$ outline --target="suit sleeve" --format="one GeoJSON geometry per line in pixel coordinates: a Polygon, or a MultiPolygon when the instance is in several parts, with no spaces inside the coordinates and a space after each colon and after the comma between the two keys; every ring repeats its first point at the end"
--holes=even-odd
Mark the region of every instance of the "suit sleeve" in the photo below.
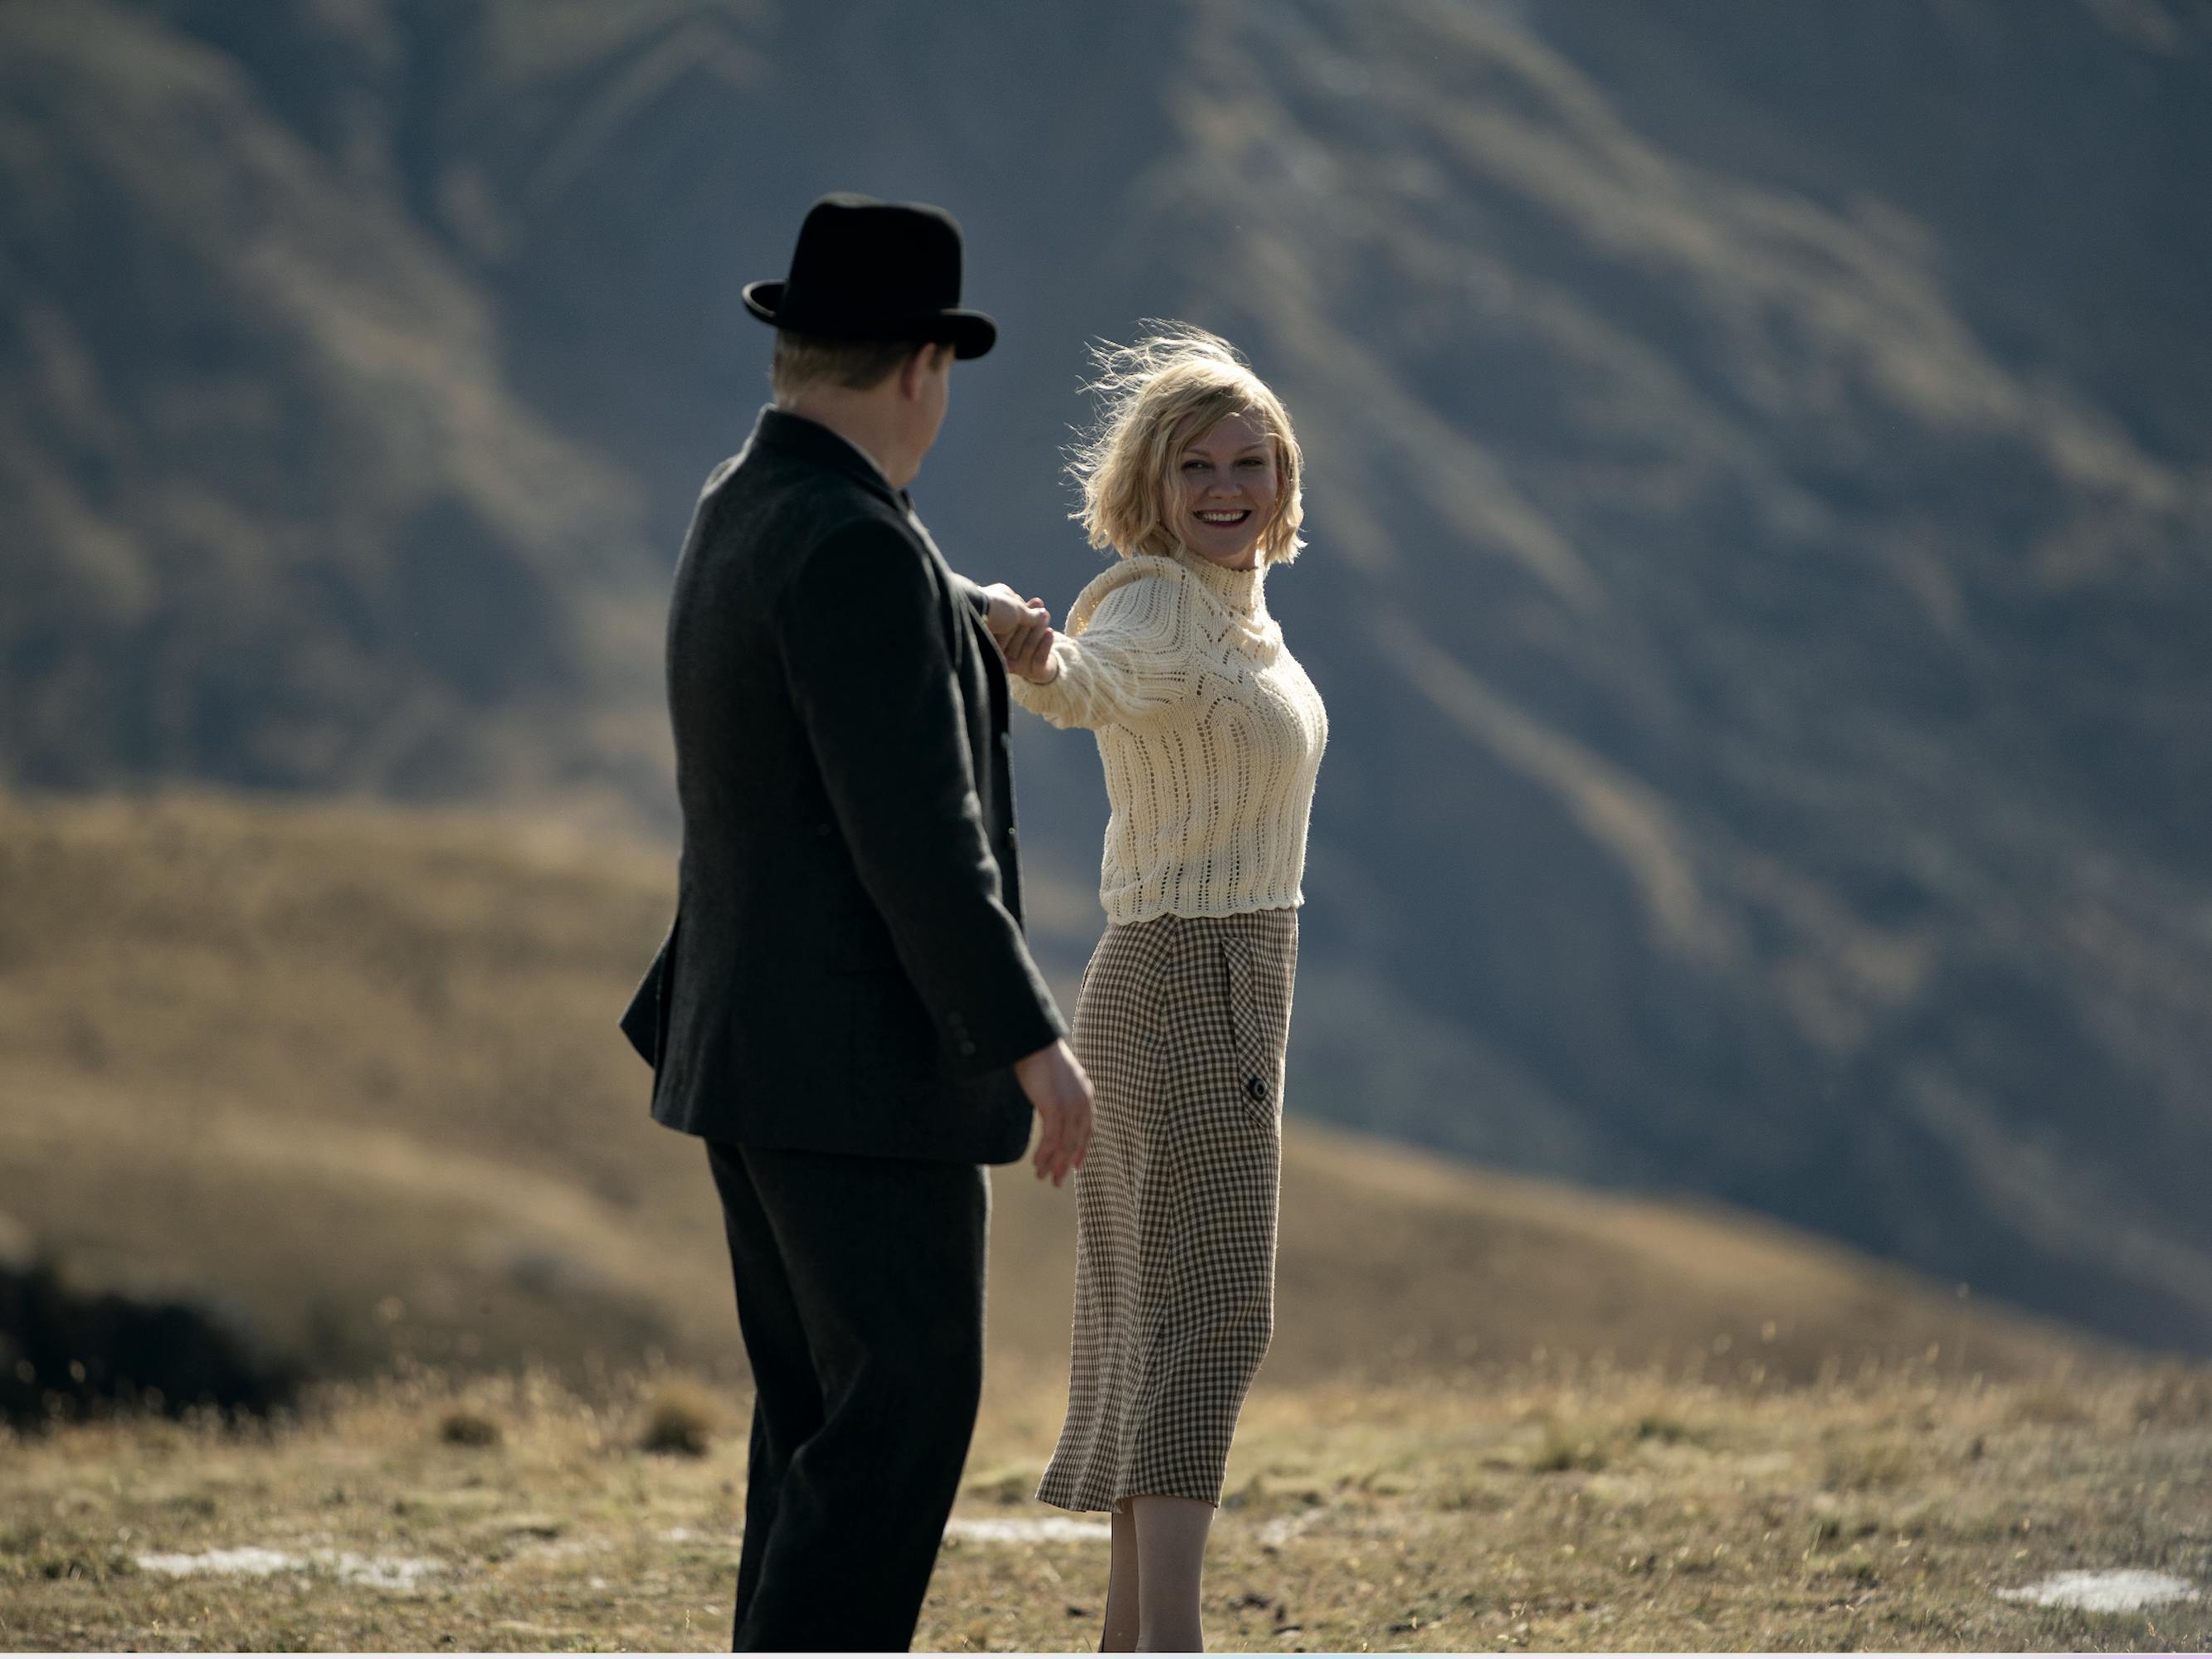
{"type": "Polygon", "coordinates": [[[888,927],[902,967],[931,1013],[955,1070],[975,1076],[1007,1066],[1063,1036],[1066,1028],[1006,906],[976,791],[957,670],[942,629],[936,561],[891,526],[864,520],[833,532],[807,555],[781,599],[778,628],[789,685],[859,877],[888,927]]]}
{"type": "Polygon", "coordinates": [[[990,597],[982,586],[957,572],[951,572],[955,595],[972,608],[979,620],[988,620],[990,609],[990,597]]]}

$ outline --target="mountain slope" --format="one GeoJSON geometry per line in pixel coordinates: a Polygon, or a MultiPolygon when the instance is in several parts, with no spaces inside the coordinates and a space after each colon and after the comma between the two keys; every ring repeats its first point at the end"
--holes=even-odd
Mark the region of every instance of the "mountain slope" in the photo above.
{"type": "MultiPolygon", "coordinates": [[[[917,498],[963,566],[1065,603],[1091,570],[1056,474],[1087,338],[1176,313],[1225,330],[1289,397],[1310,455],[1311,550],[1270,581],[1272,602],[1330,703],[1291,1066],[1316,1113],[1518,1169],[1723,1199],[2147,1343],[2212,1350],[2212,1127],[2198,1106],[2212,1052],[2212,935],[2204,848],[2209,366],[2196,300],[2212,266],[2196,175],[2212,141],[2212,17],[2176,4],[1879,1],[1847,9],[1317,0],[1060,14],[988,0],[950,13],[745,0],[233,6],[0,8],[0,491],[27,574],[0,609],[0,756],[15,780],[85,787],[153,777],[546,803],[670,826],[654,633],[666,567],[701,476],[743,439],[767,337],[736,312],[736,285],[779,269],[805,202],[841,185],[947,202],[969,228],[969,295],[1006,325],[1001,349],[964,370],[917,498]]],[[[1017,734],[1044,954],[1066,976],[1088,947],[1101,797],[1089,745],[1026,723],[1017,734]]]]}
{"type": "Polygon", "coordinates": [[[0,763],[20,782],[76,787],[179,775],[263,787],[365,787],[408,796],[606,781],[640,789],[665,771],[592,723],[650,705],[653,621],[635,482],[550,429],[504,386],[492,307],[380,179],[333,162],[285,125],[234,62],[127,9],[10,7],[0,17],[0,169],[9,179],[0,269],[0,486],[9,505],[10,594],[0,617],[0,763]],[[628,570],[639,602],[626,611],[596,564],[628,570]]]}

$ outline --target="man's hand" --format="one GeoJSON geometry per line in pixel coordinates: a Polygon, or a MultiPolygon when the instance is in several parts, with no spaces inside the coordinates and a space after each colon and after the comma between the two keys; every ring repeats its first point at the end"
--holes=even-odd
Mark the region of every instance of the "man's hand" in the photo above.
{"type": "Polygon", "coordinates": [[[1064,1039],[1056,1042],[1017,1062],[1013,1069],[1040,1121],[1042,1129],[1032,1162],[1039,1180],[1049,1177],[1057,1188],[1069,1172],[1083,1166],[1093,1129],[1093,1092],[1091,1083],[1064,1039]]]}
{"type": "Polygon", "coordinates": [[[1051,613],[1039,599],[1023,599],[1013,588],[1000,582],[984,589],[991,602],[985,625],[1000,648],[1009,671],[1036,683],[1048,683],[1056,674],[1051,662],[1051,646],[1055,635],[1051,626],[1051,613]]]}

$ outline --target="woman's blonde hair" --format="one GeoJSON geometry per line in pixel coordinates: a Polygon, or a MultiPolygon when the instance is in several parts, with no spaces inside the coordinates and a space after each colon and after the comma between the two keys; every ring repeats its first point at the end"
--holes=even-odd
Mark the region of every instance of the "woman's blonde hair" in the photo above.
{"type": "Polygon", "coordinates": [[[1097,377],[1085,387],[1101,398],[1100,418],[1073,451],[1068,470],[1082,488],[1083,505],[1073,515],[1085,526],[1093,547],[1114,549],[1122,556],[1171,553],[1179,541],[1162,518],[1165,483],[1178,452],[1224,417],[1250,410],[1260,415],[1273,443],[1279,486],[1274,509],[1259,539],[1262,563],[1289,562],[1303,545],[1302,454],[1285,406],[1228,342],[1187,324],[1147,319],[1139,325],[1147,331],[1132,346],[1100,343],[1092,349],[1097,377]]]}

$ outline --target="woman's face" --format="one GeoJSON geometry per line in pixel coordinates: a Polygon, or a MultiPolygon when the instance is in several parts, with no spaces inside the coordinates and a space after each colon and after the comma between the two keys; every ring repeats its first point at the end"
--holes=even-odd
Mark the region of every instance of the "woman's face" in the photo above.
{"type": "Polygon", "coordinates": [[[1256,567],[1260,534],[1272,519],[1279,488],[1274,447],[1260,413],[1249,410],[1225,416],[1188,441],[1171,459],[1165,507],[1171,532],[1185,546],[1215,564],[1235,570],[1256,567]]]}

